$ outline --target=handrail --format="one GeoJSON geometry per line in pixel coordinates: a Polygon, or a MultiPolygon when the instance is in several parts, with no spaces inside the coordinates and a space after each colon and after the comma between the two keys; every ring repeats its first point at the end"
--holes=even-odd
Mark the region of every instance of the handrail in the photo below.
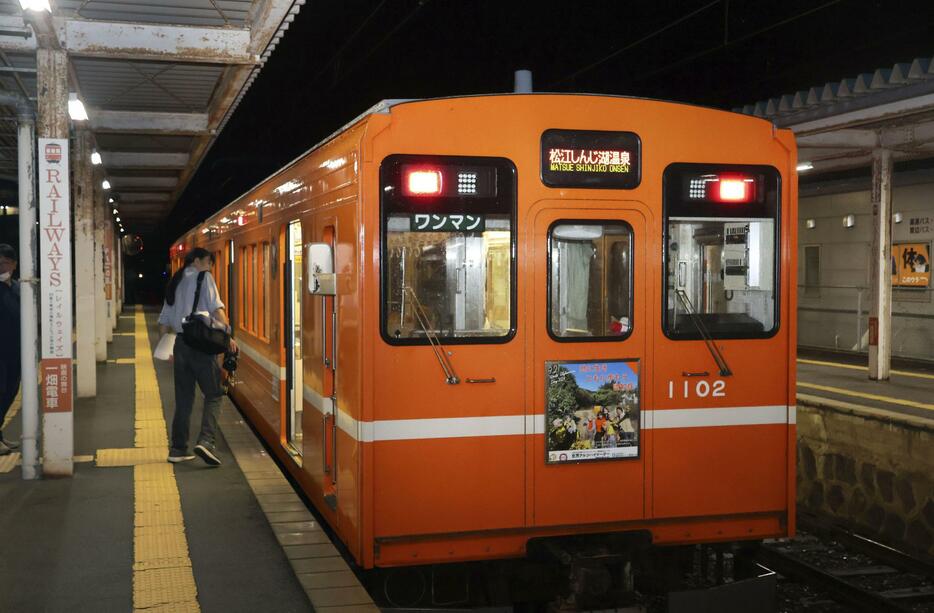
{"type": "Polygon", "coordinates": [[[443,346],[434,332],[430,330],[428,316],[413,289],[409,286],[404,286],[404,291],[408,292],[412,299],[413,303],[413,311],[419,324],[429,341],[429,343],[444,372],[446,383],[451,385],[461,383],[448,356],[443,346]]]}
{"type": "Polygon", "coordinates": [[[711,336],[705,325],[694,309],[692,304],[684,290],[678,289],[676,294],[681,301],[684,308],[700,334],[720,371],[720,376],[730,376],[733,374],[726,361],[725,358],[713,341],[711,336]]]}

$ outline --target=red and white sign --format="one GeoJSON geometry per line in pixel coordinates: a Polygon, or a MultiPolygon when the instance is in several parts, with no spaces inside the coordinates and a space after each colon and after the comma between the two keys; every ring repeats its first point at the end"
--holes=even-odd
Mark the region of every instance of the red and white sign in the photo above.
{"type": "Polygon", "coordinates": [[[46,412],[66,412],[72,410],[72,301],[71,240],[68,140],[39,138],[39,255],[41,275],[40,294],[41,361],[43,407],[46,412]]]}

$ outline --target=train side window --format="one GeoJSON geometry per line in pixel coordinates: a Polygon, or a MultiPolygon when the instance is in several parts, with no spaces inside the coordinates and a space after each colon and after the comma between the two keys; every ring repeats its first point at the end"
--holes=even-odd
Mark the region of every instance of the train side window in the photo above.
{"type": "Polygon", "coordinates": [[[622,340],[628,336],[632,328],[632,230],[627,223],[613,221],[559,221],[549,229],[549,305],[549,333],[555,340],[568,341],[622,340]]]}
{"type": "Polygon", "coordinates": [[[713,338],[764,338],[772,336],[778,329],[778,271],[780,176],[774,168],[763,166],[672,164],[664,172],[664,295],[663,330],[670,339],[697,340],[708,335],[713,338]]]}
{"type": "Polygon", "coordinates": [[[261,329],[261,336],[265,339],[269,340],[269,330],[270,316],[269,312],[270,280],[271,265],[270,258],[270,246],[268,242],[262,243],[262,297],[261,306],[262,310],[261,329]]]}
{"type": "Polygon", "coordinates": [[[240,327],[244,330],[248,330],[248,320],[246,307],[248,303],[248,272],[247,247],[242,247],[239,254],[240,270],[240,292],[238,308],[240,316],[240,327]]]}
{"type": "Polygon", "coordinates": [[[251,286],[250,290],[251,296],[251,331],[257,334],[258,328],[258,305],[257,292],[260,287],[258,283],[259,278],[258,255],[257,245],[251,245],[251,286]]]}

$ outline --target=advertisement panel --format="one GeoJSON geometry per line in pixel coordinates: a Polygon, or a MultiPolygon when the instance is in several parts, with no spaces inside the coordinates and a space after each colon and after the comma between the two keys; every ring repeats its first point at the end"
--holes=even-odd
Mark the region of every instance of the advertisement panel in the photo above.
{"type": "Polygon", "coordinates": [[[545,413],[546,463],[557,463],[632,458],[639,457],[640,405],[639,360],[631,359],[611,361],[572,361],[546,362],[546,409],[545,413]]]}
{"type": "Polygon", "coordinates": [[[70,197],[69,186],[69,140],[40,138],[38,160],[39,217],[40,307],[42,395],[44,411],[49,412],[66,412],[72,410],[72,297],[70,197]]]}
{"type": "Polygon", "coordinates": [[[892,286],[906,288],[926,288],[930,286],[931,266],[930,243],[897,243],[892,245],[892,286]]]}

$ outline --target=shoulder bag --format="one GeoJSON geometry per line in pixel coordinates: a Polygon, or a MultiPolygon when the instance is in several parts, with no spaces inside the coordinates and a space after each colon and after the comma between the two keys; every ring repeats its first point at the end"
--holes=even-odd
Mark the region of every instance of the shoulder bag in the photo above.
{"type": "Polygon", "coordinates": [[[229,346],[230,336],[225,325],[208,316],[196,312],[199,302],[205,272],[200,272],[198,276],[195,295],[191,313],[182,323],[184,342],[190,347],[196,350],[207,354],[214,355],[226,352],[229,346]]]}

